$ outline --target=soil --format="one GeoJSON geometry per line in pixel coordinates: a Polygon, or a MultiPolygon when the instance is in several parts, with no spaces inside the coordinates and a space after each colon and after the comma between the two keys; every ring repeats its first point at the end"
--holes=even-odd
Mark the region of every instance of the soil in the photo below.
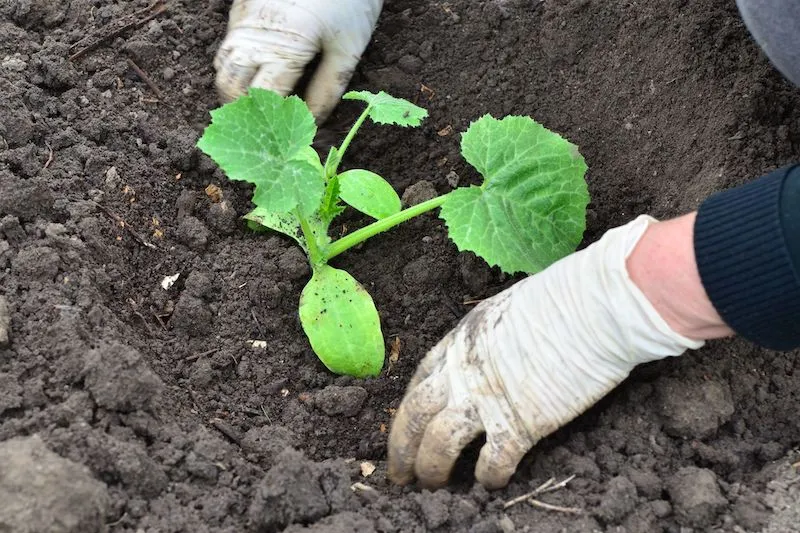
{"type": "MultiPolygon", "coordinates": [[[[0,473],[0,494],[31,494],[37,522],[24,518],[25,497],[0,500],[0,529],[11,531],[212,532],[266,531],[367,532],[569,532],[800,531],[795,464],[800,443],[800,372],[796,353],[767,352],[738,339],[711,343],[699,351],[645,366],[589,412],[535,447],[506,489],[489,493],[473,483],[474,448],[464,456],[450,488],[433,492],[392,486],[385,477],[386,432],[408,379],[423,354],[471,308],[465,301],[488,297],[514,282],[448,243],[441,220],[430,214],[381,236],[336,260],[369,288],[381,313],[388,346],[399,338],[399,361],[377,378],[361,381],[331,375],[315,358],[299,326],[295,306],[309,272],[301,253],[281,236],[252,234],[238,218],[248,209],[249,187],[229,182],[194,146],[215,105],[212,59],[225,30],[228,1],[177,1],[144,25],[130,27],[71,62],[68,56],[123,25],[143,18],[147,0],[0,0],[0,390],[0,453],[15,465],[0,473]],[[547,503],[584,509],[578,516],[519,504],[504,511],[502,503],[547,481],[575,475],[567,487],[540,497],[547,503]],[[133,70],[128,59],[148,74],[160,95],[133,70]],[[85,497],[63,501],[64,486],[85,497]],[[360,463],[370,461],[377,469],[363,477],[360,463]],[[175,284],[164,290],[162,279],[177,274],[175,284]]],[[[344,165],[364,165],[388,177],[397,190],[434,188],[440,192],[478,179],[458,155],[459,132],[483,113],[530,115],[578,144],[590,167],[587,177],[592,197],[585,243],[642,212],[665,218],[694,209],[704,197],[797,159],[800,148],[800,93],[775,71],[751,40],[731,1],[511,0],[456,2],[390,0],[352,85],[414,99],[431,113],[419,130],[366,126],[344,165]]],[[[335,137],[357,108],[342,104],[326,133],[335,137]]],[[[364,223],[348,212],[336,232],[364,223]]]]}

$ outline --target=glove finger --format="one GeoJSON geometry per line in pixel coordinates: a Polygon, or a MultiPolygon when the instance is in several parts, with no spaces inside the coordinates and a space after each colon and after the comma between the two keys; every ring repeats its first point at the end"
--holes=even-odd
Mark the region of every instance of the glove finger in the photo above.
{"type": "Polygon", "coordinates": [[[325,50],[319,65],[311,79],[305,93],[306,102],[319,123],[325,120],[330,114],[339,101],[351,79],[354,71],[360,59],[359,55],[349,54],[344,50],[325,50]]]}
{"type": "Polygon", "coordinates": [[[429,351],[419,364],[407,387],[406,391],[411,391],[432,374],[442,369],[444,365],[446,349],[445,343],[448,339],[446,338],[429,351]]]}
{"type": "Polygon", "coordinates": [[[240,48],[224,42],[214,58],[214,65],[216,72],[215,84],[219,98],[222,103],[230,102],[245,93],[258,69],[258,64],[251,59],[251,54],[243,54],[240,48]]]}
{"type": "Polygon", "coordinates": [[[401,485],[408,484],[413,480],[415,459],[427,425],[434,416],[446,407],[448,394],[447,384],[442,374],[435,374],[423,381],[416,387],[408,391],[400,406],[395,414],[389,438],[388,459],[388,476],[394,482],[401,485]]]}
{"type": "Polygon", "coordinates": [[[505,487],[516,470],[520,461],[531,447],[504,432],[502,436],[489,436],[486,443],[481,450],[475,471],[476,480],[489,490],[505,487]]]}
{"type": "Polygon", "coordinates": [[[446,484],[455,463],[464,448],[484,431],[474,406],[468,405],[448,408],[437,414],[427,426],[418,451],[415,463],[415,474],[421,485],[427,488],[440,488],[446,484]]]}
{"type": "Polygon", "coordinates": [[[264,34],[258,31],[241,29],[230,33],[220,48],[215,58],[216,78],[216,86],[221,102],[228,102],[246,93],[248,88],[252,86],[273,90],[283,95],[291,93],[302,74],[305,67],[314,57],[314,51],[306,46],[286,47],[284,36],[279,34],[264,34]]]}

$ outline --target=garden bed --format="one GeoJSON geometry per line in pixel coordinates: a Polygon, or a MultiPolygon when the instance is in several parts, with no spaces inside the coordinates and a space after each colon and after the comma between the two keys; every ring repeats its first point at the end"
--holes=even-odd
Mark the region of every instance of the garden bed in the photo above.
{"type": "MultiPolygon", "coordinates": [[[[88,474],[62,469],[76,488],[90,486],[96,495],[65,511],[42,491],[39,514],[83,516],[85,530],[164,532],[317,531],[322,532],[679,531],[681,527],[725,531],[798,531],[797,485],[791,485],[800,439],[798,354],[763,351],[741,340],[717,342],[679,358],[646,365],[594,408],[528,453],[508,488],[489,493],[473,483],[474,447],[459,464],[452,486],[434,493],[390,485],[385,476],[387,431],[406,384],[421,356],[478,301],[514,282],[450,244],[441,220],[429,213],[333,260],[367,286],[380,311],[389,354],[393,345],[398,359],[377,378],[364,381],[330,375],[312,353],[296,316],[297,300],[310,272],[301,251],[284,237],[253,234],[238,218],[248,210],[249,188],[229,181],[193,147],[215,106],[212,59],[225,28],[228,2],[176,2],[141,26],[148,1],[0,0],[0,259],[0,295],[8,304],[10,342],[0,345],[0,441],[37,435],[52,452],[88,468],[88,474]],[[540,497],[549,504],[584,509],[578,516],[520,504],[505,510],[503,503],[548,481],[575,475],[567,487],[540,497]],[[71,61],[67,58],[116,29],[124,29],[71,61]],[[164,277],[181,273],[171,288],[161,288],[164,277]],[[366,477],[361,472],[365,461],[377,468],[366,477]]],[[[420,129],[365,126],[342,167],[365,166],[388,178],[399,192],[431,186],[441,193],[479,178],[459,156],[459,133],[483,113],[529,115],[578,144],[589,166],[590,209],[585,244],[641,213],[665,218],[692,210],[711,192],[736,185],[799,158],[800,93],[774,71],[750,39],[731,1],[530,1],[440,2],[390,0],[351,86],[407,97],[431,112],[420,129]]],[[[335,139],[360,108],[352,103],[341,105],[323,135],[335,139]]],[[[349,211],[335,231],[350,231],[365,221],[349,211]]],[[[22,456],[35,448],[30,440],[15,440],[22,456]]],[[[0,473],[0,493],[17,490],[0,473]]],[[[39,454],[39,463],[60,464],[57,457],[39,454]]]]}

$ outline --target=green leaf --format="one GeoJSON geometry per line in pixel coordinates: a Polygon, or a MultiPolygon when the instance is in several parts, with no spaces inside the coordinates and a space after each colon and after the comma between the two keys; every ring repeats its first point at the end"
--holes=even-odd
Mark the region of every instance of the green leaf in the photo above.
{"type": "Polygon", "coordinates": [[[254,203],[272,212],[287,213],[299,206],[303,213],[310,214],[318,208],[324,186],[324,179],[318,157],[310,146],[316,131],[314,119],[305,103],[296,96],[284,97],[265,89],[251,88],[248,94],[211,112],[212,121],[198,142],[198,147],[215,161],[230,179],[245,181],[255,184],[254,203]]]}
{"type": "MultiPolygon", "coordinates": [[[[279,213],[271,212],[261,207],[257,207],[242,217],[247,220],[250,228],[259,231],[265,229],[276,231],[284,234],[290,237],[298,243],[304,251],[308,254],[308,245],[302,231],[300,223],[296,216],[290,213],[279,213]]],[[[330,241],[327,231],[327,226],[317,215],[306,218],[312,233],[319,247],[324,247],[328,245],[330,241]]]]}
{"type": "Polygon", "coordinates": [[[510,116],[499,120],[487,115],[472,124],[462,137],[462,155],[485,177],[482,186],[456,189],[449,193],[440,213],[448,226],[449,234],[460,250],[471,250],[507,273],[521,272],[535,273],[575,250],[581,240],[585,226],[585,212],[589,198],[584,176],[587,167],[576,146],[527,117],[510,116]]]}
{"type": "Polygon", "coordinates": [[[257,207],[243,216],[249,222],[284,234],[295,240],[303,249],[307,251],[307,244],[304,237],[297,217],[292,214],[280,213],[271,212],[262,207],[257,207]]]}
{"type": "Polygon", "coordinates": [[[325,265],[315,269],[311,279],[302,291],[299,312],[303,328],[315,352],[326,367],[335,373],[361,377],[374,376],[380,373],[384,360],[384,346],[379,317],[372,299],[365,289],[347,272],[325,265]]]}
{"type": "Polygon", "coordinates": [[[393,124],[401,126],[419,126],[421,122],[429,114],[426,110],[406,100],[394,97],[383,91],[376,94],[366,91],[351,91],[344,94],[343,99],[364,101],[368,104],[369,116],[374,122],[381,124],[393,124]]]}
{"type": "Polygon", "coordinates": [[[352,169],[338,175],[341,199],[356,209],[374,218],[379,219],[395,214],[401,210],[401,200],[391,185],[383,178],[377,174],[367,170],[359,169],[352,169]]]}

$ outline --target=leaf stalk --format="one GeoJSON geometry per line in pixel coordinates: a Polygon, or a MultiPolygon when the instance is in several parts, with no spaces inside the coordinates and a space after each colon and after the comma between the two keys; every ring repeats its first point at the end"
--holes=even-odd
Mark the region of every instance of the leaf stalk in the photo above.
{"type": "Polygon", "coordinates": [[[441,206],[446,200],[448,195],[445,194],[407,208],[395,214],[379,220],[368,225],[333,242],[327,249],[325,253],[325,260],[327,261],[373,236],[377,234],[388,230],[404,222],[421,214],[441,206]]]}
{"type": "Polygon", "coordinates": [[[325,254],[321,251],[317,243],[316,238],[307,220],[301,213],[299,209],[295,209],[295,215],[300,224],[300,225],[307,247],[309,259],[313,270],[318,265],[326,262],[325,254]]]}

